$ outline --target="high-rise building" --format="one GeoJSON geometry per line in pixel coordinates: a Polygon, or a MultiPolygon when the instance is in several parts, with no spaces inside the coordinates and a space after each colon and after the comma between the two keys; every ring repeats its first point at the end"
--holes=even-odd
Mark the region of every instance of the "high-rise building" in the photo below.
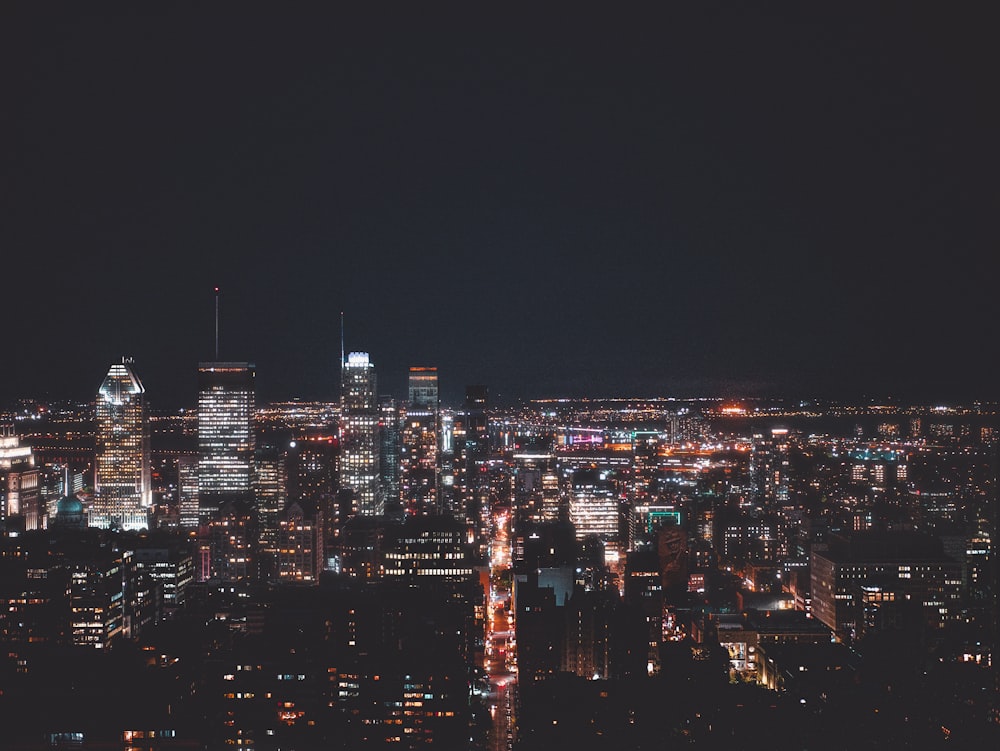
{"type": "Polygon", "coordinates": [[[22,445],[13,424],[10,425],[0,425],[0,529],[8,528],[12,531],[36,529],[42,526],[39,516],[39,472],[35,465],[35,459],[31,446],[22,445]]]}
{"type": "Polygon", "coordinates": [[[72,645],[107,650],[123,633],[124,581],[122,552],[107,546],[102,547],[78,552],[66,562],[69,569],[71,616],[70,625],[71,641],[72,645]]]}
{"type": "Polygon", "coordinates": [[[149,528],[148,516],[152,504],[149,426],[143,386],[133,370],[131,358],[112,365],[99,389],[95,405],[96,425],[96,450],[94,503],[89,520],[90,526],[131,530],[149,528]]]}
{"type": "Polygon", "coordinates": [[[351,352],[342,363],[340,443],[340,488],[351,490],[357,497],[358,514],[365,516],[383,514],[384,501],[379,489],[380,447],[378,437],[379,413],[375,369],[367,352],[351,352]]]}
{"type": "Polygon", "coordinates": [[[400,500],[400,413],[395,398],[388,396],[381,396],[379,402],[380,482],[385,501],[386,514],[392,514],[398,509],[400,500]]]}
{"type": "Polygon", "coordinates": [[[456,431],[456,413],[449,409],[440,409],[438,422],[439,428],[437,475],[438,507],[440,512],[452,515],[464,521],[466,509],[461,495],[460,486],[456,485],[456,479],[459,475],[458,466],[462,460],[461,456],[456,454],[456,432],[462,435],[464,449],[464,427],[459,413],[458,420],[458,430],[456,431]]]}
{"type": "Polygon", "coordinates": [[[306,500],[293,500],[283,512],[279,524],[275,581],[308,584],[317,584],[324,566],[324,554],[323,513],[320,507],[306,500]]]}
{"type": "Polygon", "coordinates": [[[461,487],[466,518],[477,527],[477,536],[485,542],[488,538],[490,522],[489,497],[489,486],[485,469],[489,454],[489,427],[487,414],[488,398],[488,388],[483,384],[466,385],[465,392],[464,417],[465,444],[461,448],[463,468],[461,487]]]}
{"type": "Polygon", "coordinates": [[[333,432],[324,427],[323,429],[301,429],[289,444],[285,456],[286,491],[276,518],[276,524],[281,522],[283,513],[292,502],[300,502],[304,511],[311,507],[319,510],[323,527],[319,535],[325,540],[334,536],[337,526],[344,521],[338,513],[337,496],[337,468],[339,453],[339,440],[333,432]]]}
{"type": "Polygon", "coordinates": [[[414,366],[409,369],[408,391],[409,397],[409,409],[416,411],[437,411],[439,404],[439,398],[438,375],[436,367],[424,367],[414,366]]]}
{"type": "Polygon", "coordinates": [[[247,582],[255,581],[259,578],[260,570],[258,517],[254,508],[244,501],[226,501],[208,523],[202,542],[208,544],[209,568],[209,578],[224,583],[247,582]]]}
{"type": "Polygon", "coordinates": [[[231,501],[252,505],[255,446],[253,423],[255,399],[255,365],[247,362],[201,362],[198,367],[199,389],[198,412],[198,481],[199,513],[201,524],[209,521],[224,503],[231,501]]]}
{"type": "Polygon", "coordinates": [[[257,505],[259,541],[261,551],[269,560],[273,560],[277,546],[280,517],[287,503],[287,456],[282,446],[275,442],[262,441],[257,443],[255,464],[256,468],[255,489],[254,493],[257,505]]]}
{"type": "Polygon", "coordinates": [[[619,550],[619,506],[612,482],[600,470],[581,469],[574,472],[572,476],[569,504],[569,517],[574,526],[577,539],[582,541],[589,536],[596,536],[605,544],[606,563],[616,562],[619,550]]]}
{"type": "Polygon", "coordinates": [[[409,514],[434,514],[439,512],[440,490],[439,486],[440,472],[440,417],[438,393],[438,376],[436,367],[410,367],[409,372],[409,397],[401,437],[400,483],[403,506],[409,514]]]}
{"type": "Polygon", "coordinates": [[[194,453],[187,453],[178,457],[178,492],[179,522],[182,529],[187,530],[197,529],[199,525],[200,515],[198,488],[198,456],[194,453]]]}
{"type": "Polygon", "coordinates": [[[144,574],[152,579],[161,583],[164,611],[171,616],[184,604],[188,587],[194,580],[194,563],[192,553],[184,546],[153,547],[139,546],[133,551],[132,564],[139,574],[144,574]]]}
{"type": "Polygon", "coordinates": [[[962,563],[947,555],[940,537],[921,531],[878,531],[829,534],[827,550],[811,550],[811,594],[813,615],[844,639],[849,641],[862,633],[870,616],[865,612],[880,608],[888,612],[901,606],[913,608],[922,613],[927,626],[932,629],[942,629],[948,620],[956,617],[961,596],[962,578],[962,563]]]}

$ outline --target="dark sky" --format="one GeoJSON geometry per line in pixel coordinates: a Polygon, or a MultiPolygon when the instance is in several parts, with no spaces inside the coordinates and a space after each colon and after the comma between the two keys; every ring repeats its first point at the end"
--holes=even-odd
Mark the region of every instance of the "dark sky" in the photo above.
{"type": "Polygon", "coordinates": [[[214,285],[221,286],[221,357],[257,363],[260,400],[337,398],[340,311],[345,312],[347,349],[370,351],[384,392],[403,396],[408,365],[438,365],[444,400],[457,406],[467,383],[486,383],[497,401],[554,396],[709,395],[878,396],[937,401],[997,398],[998,163],[997,11],[994,3],[740,3],[588,4],[24,3],[0,9],[0,230],[5,328],[0,397],[89,398],[113,361],[130,354],[152,405],[170,409],[196,402],[196,363],[214,356],[214,285]]]}

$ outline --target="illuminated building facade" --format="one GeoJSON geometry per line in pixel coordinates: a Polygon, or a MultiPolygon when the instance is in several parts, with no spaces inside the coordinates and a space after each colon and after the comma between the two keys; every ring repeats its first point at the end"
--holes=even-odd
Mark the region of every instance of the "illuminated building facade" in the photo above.
{"type": "Polygon", "coordinates": [[[324,565],[323,513],[321,509],[304,501],[292,501],[284,512],[279,524],[277,551],[277,580],[285,583],[317,584],[324,565]]]}
{"type": "Polygon", "coordinates": [[[149,527],[148,515],[152,504],[149,426],[143,386],[134,372],[130,358],[112,365],[99,389],[95,405],[96,427],[96,452],[94,501],[89,521],[90,526],[131,530],[149,527]]]}
{"type": "Polygon", "coordinates": [[[81,557],[70,562],[71,644],[105,650],[122,634],[124,609],[124,581],[122,556],[108,548],[102,548],[89,557],[81,557]]]}
{"type": "Polygon", "coordinates": [[[864,631],[867,610],[879,607],[887,612],[904,604],[919,610],[929,627],[939,629],[955,615],[962,591],[962,563],[946,555],[939,537],[915,531],[873,532],[830,534],[828,550],[811,550],[811,586],[812,610],[816,618],[847,641],[864,631]]]}
{"type": "Polygon", "coordinates": [[[260,535],[259,542],[262,553],[273,556],[276,548],[280,516],[286,505],[287,475],[285,451],[275,443],[258,443],[256,450],[255,496],[257,507],[259,531],[260,535]]]}
{"type": "Polygon", "coordinates": [[[583,469],[573,473],[569,503],[569,517],[574,526],[577,540],[581,540],[594,534],[607,544],[606,550],[614,552],[616,561],[619,535],[619,506],[612,482],[605,477],[602,471],[583,469]]]}
{"type": "Polygon", "coordinates": [[[513,454],[513,495],[519,519],[535,522],[554,522],[560,518],[560,500],[559,479],[555,454],[546,451],[522,452],[513,454]]]}
{"type": "Polygon", "coordinates": [[[437,367],[421,367],[415,366],[409,368],[408,393],[408,401],[410,409],[416,410],[437,411],[439,404],[439,389],[437,367]]]}
{"type": "Polygon", "coordinates": [[[0,429],[0,528],[34,529],[44,526],[44,518],[40,518],[39,472],[35,465],[34,455],[30,446],[21,445],[13,425],[2,425],[0,429]]]}
{"type": "Polygon", "coordinates": [[[178,492],[179,522],[182,529],[189,530],[197,529],[199,525],[199,517],[198,456],[194,454],[185,454],[178,457],[178,492]]]}
{"type": "Polygon", "coordinates": [[[789,431],[784,428],[773,428],[769,437],[759,434],[755,435],[750,468],[755,492],[760,500],[768,507],[772,508],[777,505],[787,502],[789,497],[789,476],[790,460],[789,431]]]}
{"type": "Polygon", "coordinates": [[[400,413],[395,398],[388,396],[379,397],[379,429],[380,461],[379,476],[381,488],[385,502],[385,512],[390,515],[398,510],[400,497],[400,413]]]}
{"type": "Polygon", "coordinates": [[[378,432],[379,424],[379,411],[375,368],[367,352],[350,352],[342,365],[340,444],[340,484],[342,489],[349,489],[357,495],[357,513],[364,516],[381,515],[384,509],[384,499],[379,487],[380,449],[378,432]]]}
{"type": "Polygon", "coordinates": [[[390,527],[383,545],[382,575],[388,579],[403,580],[416,583],[436,581],[460,586],[474,581],[475,574],[471,547],[467,542],[464,527],[459,521],[448,515],[429,517],[413,517],[406,519],[403,525],[390,527]]]}
{"type": "Polygon", "coordinates": [[[660,672],[660,650],[663,639],[664,594],[660,568],[660,559],[656,551],[647,549],[640,551],[629,551],[626,556],[624,594],[625,602],[640,611],[647,626],[647,640],[646,673],[652,675],[660,672]]]}
{"type": "Polygon", "coordinates": [[[133,552],[132,563],[137,573],[145,575],[161,584],[164,610],[170,616],[185,603],[187,587],[194,581],[194,561],[191,553],[181,547],[147,548],[139,547],[133,552]]]}
{"type": "Polygon", "coordinates": [[[255,365],[247,362],[203,362],[198,365],[199,394],[198,409],[198,473],[199,517],[202,524],[210,520],[225,502],[236,501],[252,504],[255,448],[253,421],[255,398],[255,365]]]}
{"type": "Polygon", "coordinates": [[[489,455],[489,425],[487,413],[488,401],[488,387],[481,384],[466,385],[465,392],[464,417],[464,445],[459,443],[461,471],[460,490],[466,510],[466,518],[477,527],[477,534],[481,540],[485,540],[488,535],[490,517],[489,488],[485,470],[489,455]]]}
{"type": "Polygon", "coordinates": [[[259,531],[255,509],[240,501],[225,502],[207,526],[207,538],[209,561],[209,578],[220,582],[227,583],[257,581],[259,572],[259,531]]]}
{"type": "Polygon", "coordinates": [[[682,512],[672,504],[656,504],[646,503],[632,505],[629,510],[629,550],[636,550],[641,548],[655,540],[657,529],[664,524],[670,524],[680,527],[682,523],[682,512]]]}
{"type": "Polygon", "coordinates": [[[409,399],[403,424],[401,443],[400,479],[402,502],[408,514],[433,514],[439,512],[440,489],[439,485],[440,465],[439,437],[440,431],[440,419],[437,369],[433,367],[411,367],[409,371],[409,399]]]}

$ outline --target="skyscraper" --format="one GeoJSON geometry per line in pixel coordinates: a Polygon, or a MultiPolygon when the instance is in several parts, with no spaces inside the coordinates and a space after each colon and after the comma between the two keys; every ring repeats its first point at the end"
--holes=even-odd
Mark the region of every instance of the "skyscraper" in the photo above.
{"type": "Polygon", "coordinates": [[[181,527],[186,530],[197,529],[199,525],[200,511],[198,490],[198,455],[194,453],[185,453],[178,457],[178,503],[180,520],[179,521],[181,527]]]}
{"type": "Polygon", "coordinates": [[[35,459],[31,446],[22,445],[13,424],[1,424],[0,429],[0,530],[6,529],[13,531],[21,529],[28,530],[44,527],[44,509],[40,497],[40,471],[35,465],[35,459]]]}
{"type": "Polygon", "coordinates": [[[199,390],[198,409],[198,488],[200,521],[204,523],[210,520],[226,502],[236,501],[252,505],[255,446],[253,423],[255,399],[255,364],[246,362],[201,362],[198,367],[199,390]]]}
{"type": "Polygon", "coordinates": [[[489,456],[489,427],[487,414],[488,398],[488,389],[485,384],[466,385],[464,411],[465,435],[464,446],[460,447],[464,466],[462,486],[462,495],[466,510],[466,518],[477,525],[477,535],[484,543],[489,534],[490,521],[489,500],[489,485],[486,474],[482,471],[489,456]]]}
{"type": "Polygon", "coordinates": [[[440,467],[439,446],[440,421],[438,391],[438,376],[436,367],[410,367],[409,372],[409,398],[406,410],[401,439],[402,445],[400,468],[402,501],[408,514],[431,514],[439,512],[440,491],[439,484],[440,467]]]}
{"type": "Polygon", "coordinates": [[[342,362],[340,444],[340,483],[342,488],[349,489],[356,494],[358,514],[363,516],[380,515],[384,510],[384,500],[379,488],[379,461],[380,449],[378,437],[379,415],[375,370],[367,352],[352,352],[342,362]]]}
{"type": "Polygon", "coordinates": [[[409,395],[409,409],[416,411],[437,411],[439,404],[439,398],[438,375],[436,367],[416,367],[409,367],[408,391],[409,395]]]}
{"type": "Polygon", "coordinates": [[[148,416],[144,396],[144,388],[132,368],[132,360],[123,358],[122,362],[112,365],[98,391],[95,408],[96,423],[95,490],[93,507],[89,521],[90,526],[105,528],[140,529],[148,527],[148,514],[152,504],[151,469],[148,416]]]}
{"type": "Polygon", "coordinates": [[[399,508],[400,494],[399,474],[400,446],[400,413],[394,397],[382,396],[379,400],[380,481],[385,499],[386,513],[392,513],[399,508]]]}

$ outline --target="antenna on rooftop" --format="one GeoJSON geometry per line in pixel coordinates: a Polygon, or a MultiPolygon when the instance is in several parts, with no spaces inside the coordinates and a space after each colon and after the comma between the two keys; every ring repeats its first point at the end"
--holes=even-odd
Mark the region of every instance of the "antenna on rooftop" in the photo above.
{"type": "Polygon", "coordinates": [[[342,369],[346,361],[345,357],[344,334],[344,313],[342,310],[340,315],[341,343],[341,364],[342,369]]]}
{"type": "Polygon", "coordinates": [[[219,295],[220,291],[218,286],[214,287],[215,295],[215,361],[219,361],[219,295]]]}

